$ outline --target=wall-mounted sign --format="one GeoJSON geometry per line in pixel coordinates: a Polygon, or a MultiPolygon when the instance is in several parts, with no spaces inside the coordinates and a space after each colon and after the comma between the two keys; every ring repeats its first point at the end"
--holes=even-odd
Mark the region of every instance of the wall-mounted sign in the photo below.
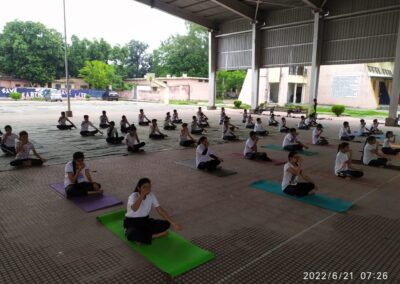
{"type": "Polygon", "coordinates": [[[353,98],[357,97],[360,89],[360,84],[361,76],[355,76],[351,75],[353,76],[333,76],[332,79],[332,89],[331,96],[334,97],[343,98],[347,97],[349,98],[353,98]]]}

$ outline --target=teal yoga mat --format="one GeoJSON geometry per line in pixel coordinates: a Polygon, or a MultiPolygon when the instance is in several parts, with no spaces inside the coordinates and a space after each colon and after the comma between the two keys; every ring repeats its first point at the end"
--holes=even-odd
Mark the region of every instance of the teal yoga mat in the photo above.
{"type": "Polygon", "coordinates": [[[326,209],[330,211],[342,213],[348,211],[352,207],[352,203],[341,199],[333,198],[320,194],[316,194],[308,196],[302,197],[298,197],[289,195],[283,192],[281,188],[281,184],[279,183],[266,180],[260,180],[249,185],[253,188],[261,190],[279,195],[285,197],[316,206],[326,209]]]}
{"type": "Polygon", "coordinates": [[[103,225],[115,235],[122,240],[129,246],[147,259],[162,271],[167,273],[174,278],[186,272],[211,260],[215,257],[213,253],[202,249],[191,243],[172,231],[169,231],[168,235],[160,238],[154,239],[151,245],[138,245],[127,240],[124,233],[123,222],[126,211],[124,209],[99,216],[97,218],[103,225]]]}
{"type": "MultiPolygon", "coordinates": [[[[285,151],[282,146],[273,144],[269,144],[261,146],[262,148],[266,148],[271,150],[280,151],[285,151]]],[[[301,151],[298,151],[298,153],[306,156],[312,156],[320,154],[317,152],[305,150],[301,151]]]]}

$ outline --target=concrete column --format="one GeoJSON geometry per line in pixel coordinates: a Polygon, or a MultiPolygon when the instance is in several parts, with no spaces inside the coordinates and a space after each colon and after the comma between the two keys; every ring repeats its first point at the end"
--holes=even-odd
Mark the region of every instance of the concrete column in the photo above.
{"type": "Polygon", "coordinates": [[[399,23],[396,48],[395,59],[393,78],[392,91],[390,98],[389,117],[386,121],[386,125],[390,126],[391,125],[395,125],[395,121],[393,121],[397,118],[398,108],[398,104],[400,93],[400,20],[399,23]]]}
{"type": "Polygon", "coordinates": [[[251,109],[254,109],[253,110],[258,107],[259,103],[259,80],[260,58],[260,48],[259,31],[256,23],[252,23],[252,50],[251,73],[252,84],[251,93],[251,109]]]}
{"type": "Polygon", "coordinates": [[[294,84],[293,94],[293,98],[292,103],[295,103],[296,102],[297,88],[297,83],[294,84]]]}
{"type": "Polygon", "coordinates": [[[322,45],[323,25],[323,21],[321,17],[320,13],[315,12],[314,17],[314,25],[313,42],[312,59],[311,76],[309,90],[309,108],[313,107],[313,102],[314,98],[317,98],[318,92],[319,76],[320,72],[321,50],[322,45]]]}
{"type": "Polygon", "coordinates": [[[207,110],[215,110],[216,108],[215,104],[216,100],[216,77],[217,67],[218,55],[217,50],[218,52],[217,46],[218,42],[216,37],[215,39],[215,32],[210,30],[209,35],[209,98],[207,110]]]}

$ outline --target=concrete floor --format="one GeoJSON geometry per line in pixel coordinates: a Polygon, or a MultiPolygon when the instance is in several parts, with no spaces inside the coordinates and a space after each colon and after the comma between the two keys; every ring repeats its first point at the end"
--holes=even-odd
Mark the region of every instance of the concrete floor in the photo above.
{"type": "MultiPolygon", "coordinates": [[[[66,105],[38,103],[32,108],[31,104],[1,103],[0,124],[12,123],[18,131],[23,128],[31,130],[33,139],[43,146],[40,150],[54,157],[54,163],[45,167],[0,172],[0,283],[239,283],[303,283],[304,272],[353,272],[353,280],[340,282],[381,283],[398,283],[400,279],[400,208],[398,204],[400,171],[364,167],[365,177],[355,182],[339,179],[333,175],[335,148],[310,147],[320,155],[305,158],[305,167],[308,173],[319,185],[321,193],[354,202],[354,207],[345,214],[338,214],[292,200],[250,188],[249,184],[262,178],[280,182],[283,167],[257,163],[238,158],[230,154],[243,151],[243,142],[215,144],[214,151],[226,160],[222,166],[239,172],[234,176],[219,178],[178,165],[174,161],[194,158],[194,149],[182,149],[177,145],[177,130],[167,141],[150,142],[145,155],[123,156],[124,150],[110,156],[104,147],[99,151],[88,149],[90,168],[95,171],[94,178],[102,184],[106,192],[126,201],[138,179],[144,176],[152,178],[153,189],[162,205],[185,228],[179,233],[204,249],[213,251],[216,256],[214,260],[175,279],[165,275],[96,222],[95,216],[124,207],[122,206],[86,213],[50,189],[49,184],[62,181],[64,164],[78,147],[68,145],[57,131],[42,130],[47,125],[55,125],[58,114],[66,105]],[[389,279],[385,281],[360,281],[361,272],[387,272],[389,279]]],[[[84,102],[74,107],[76,117],[81,117],[86,110],[91,115],[98,114],[104,107],[116,121],[123,112],[136,121],[138,109],[142,106],[150,116],[162,119],[167,107],[160,105],[123,103],[84,102]]],[[[327,135],[335,145],[340,122],[344,119],[323,120],[327,135]]],[[[283,136],[271,128],[272,135],[261,139],[260,144],[280,144],[283,136]]],[[[185,121],[194,111],[194,107],[178,107],[185,121]]],[[[286,159],[287,152],[267,151],[272,158],[286,159]]],[[[214,126],[211,130],[217,130],[217,112],[207,111],[214,126]]],[[[228,114],[239,125],[240,111],[228,110],[228,114]]],[[[220,139],[220,131],[208,131],[213,144],[220,139]]],[[[300,138],[308,143],[311,139],[311,131],[302,131],[300,138]]],[[[363,144],[351,143],[356,157],[363,144]]],[[[147,129],[142,129],[140,135],[147,138],[147,129]]],[[[240,134],[244,139],[247,132],[241,128],[240,134]]],[[[339,282],[325,279],[325,283],[339,282]]],[[[289,126],[296,121],[289,119],[289,126]]]]}

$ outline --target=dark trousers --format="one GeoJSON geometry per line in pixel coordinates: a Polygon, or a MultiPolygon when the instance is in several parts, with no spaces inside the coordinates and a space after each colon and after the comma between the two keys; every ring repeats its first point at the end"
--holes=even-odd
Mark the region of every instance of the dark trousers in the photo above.
{"type": "Polygon", "coordinates": [[[131,146],[128,146],[127,150],[130,152],[138,152],[140,149],[141,148],[145,146],[145,142],[141,142],[141,143],[131,146]]]}
{"type": "Polygon", "coordinates": [[[317,141],[316,145],[324,146],[330,144],[328,142],[325,138],[321,138],[317,141]]]}
{"type": "Polygon", "coordinates": [[[342,178],[348,177],[359,178],[363,176],[364,175],[363,172],[354,170],[344,170],[346,171],[342,171],[338,172],[338,177],[344,177],[342,178]]]}
{"type": "Polygon", "coordinates": [[[301,151],[303,150],[303,146],[299,144],[294,144],[292,145],[288,145],[283,148],[284,150],[289,151],[301,151]]]}
{"type": "Polygon", "coordinates": [[[201,135],[202,134],[204,130],[202,129],[198,129],[194,130],[191,130],[191,134],[197,135],[201,135]]]}
{"type": "Polygon", "coordinates": [[[383,149],[382,147],[382,152],[387,155],[398,155],[396,154],[400,153],[400,149],[395,149],[388,147],[384,147],[383,149]]]}
{"type": "Polygon", "coordinates": [[[149,137],[150,139],[159,140],[164,139],[165,137],[165,135],[163,134],[150,134],[149,137]]]}
{"type": "Polygon", "coordinates": [[[23,163],[29,161],[31,162],[31,166],[42,166],[43,164],[42,160],[38,159],[32,159],[28,158],[30,159],[17,159],[10,162],[10,165],[16,167],[23,166],[23,163]]]}
{"type": "Polygon", "coordinates": [[[75,126],[71,125],[57,125],[57,128],[60,130],[70,130],[75,126]]]}
{"type": "Polygon", "coordinates": [[[208,162],[203,162],[198,165],[198,169],[203,170],[211,170],[209,171],[215,170],[220,163],[220,161],[218,160],[212,159],[214,160],[206,161],[208,162]]]}
{"type": "Polygon", "coordinates": [[[382,166],[386,167],[386,165],[388,161],[386,158],[379,158],[375,160],[371,160],[368,165],[374,167],[378,167],[382,166]]]}
{"type": "Polygon", "coordinates": [[[179,120],[174,120],[171,122],[178,124],[182,123],[182,119],[177,119],[179,120]]]}
{"type": "Polygon", "coordinates": [[[148,126],[149,124],[149,122],[139,122],[139,125],[142,126],[148,126]]]}
{"type": "Polygon", "coordinates": [[[312,183],[305,182],[301,183],[297,183],[296,185],[288,185],[284,190],[285,193],[293,196],[302,197],[307,196],[311,190],[312,191],[315,187],[316,186],[312,183]]]}
{"type": "Polygon", "coordinates": [[[107,143],[112,144],[121,144],[124,138],[125,137],[107,137],[106,140],[107,143]]]}
{"type": "Polygon", "coordinates": [[[272,160],[269,158],[265,152],[249,152],[244,156],[248,159],[253,160],[270,161],[272,160]]]}
{"type": "Polygon", "coordinates": [[[16,155],[16,151],[15,147],[9,147],[5,145],[1,145],[1,150],[7,155],[16,155]]]}
{"type": "MultiPolygon", "coordinates": [[[[89,191],[94,191],[94,183],[88,182],[80,182],[82,183],[77,183],[68,185],[65,189],[67,199],[68,198],[75,197],[87,196],[89,191]]],[[[101,185],[97,183],[99,186],[100,189],[101,185]]]]}
{"type": "Polygon", "coordinates": [[[125,235],[129,241],[137,242],[149,245],[152,243],[152,236],[166,231],[170,228],[170,224],[167,220],[158,220],[150,218],[148,217],[132,218],[125,217],[124,221],[125,235]]]}
{"type": "Polygon", "coordinates": [[[287,127],[283,127],[285,128],[280,129],[280,132],[283,133],[288,133],[290,129],[287,127]]]}
{"type": "Polygon", "coordinates": [[[82,131],[80,132],[81,136],[85,137],[89,136],[93,136],[99,132],[98,130],[94,130],[92,131],[82,131]]]}
{"type": "Polygon", "coordinates": [[[256,131],[256,134],[259,136],[264,136],[268,135],[269,132],[265,130],[266,131],[256,131]]]}
{"type": "Polygon", "coordinates": [[[249,129],[253,129],[254,128],[254,124],[250,124],[245,126],[247,127],[245,128],[249,129]]]}
{"type": "Polygon", "coordinates": [[[127,127],[121,126],[120,131],[121,129],[121,133],[125,133],[126,134],[127,133],[129,128],[127,127]]]}
{"type": "Polygon", "coordinates": [[[207,122],[203,122],[199,123],[201,127],[209,127],[209,123],[207,122]]]}
{"type": "Polygon", "coordinates": [[[342,136],[340,139],[340,140],[345,141],[350,141],[354,140],[355,136],[354,135],[350,135],[348,136],[342,136]]]}
{"type": "Polygon", "coordinates": [[[187,140],[183,141],[180,141],[180,145],[185,147],[189,147],[196,143],[196,141],[192,140],[187,140]]]}
{"type": "Polygon", "coordinates": [[[269,126],[278,126],[278,122],[269,122],[269,126]]]}
{"type": "Polygon", "coordinates": [[[176,128],[176,126],[174,125],[167,125],[169,126],[164,126],[164,130],[175,130],[176,128]]]}
{"type": "Polygon", "coordinates": [[[234,141],[232,140],[236,140],[239,139],[235,136],[234,135],[232,136],[228,135],[230,136],[223,136],[223,140],[234,141]]]}
{"type": "Polygon", "coordinates": [[[298,128],[298,129],[303,130],[309,130],[310,127],[308,126],[301,126],[299,127],[298,128]]]}
{"type": "Polygon", "coordinates": [[[101,124],[98,126],[102,129],[105,129],[109,127],[109,125],[107,124],[101,124]]]}

